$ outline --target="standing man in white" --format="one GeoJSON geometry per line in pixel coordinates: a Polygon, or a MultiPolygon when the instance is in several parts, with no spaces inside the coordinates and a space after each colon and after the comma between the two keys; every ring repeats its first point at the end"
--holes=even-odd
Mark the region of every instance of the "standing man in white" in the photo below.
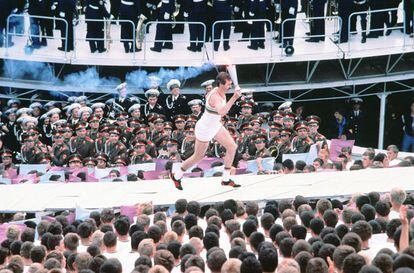
{"type": "Polygon", "coordinates": [[[177,189],[182,190],[181,180],[185,171],[203,159],[207,150],[209,143],[213,138],[226,149],[226,153],[224,157],[224,170],[222,184],[224,186],[241,187],[230,179],[230,172],[236,151],[237,146],[227,129],[222,125],[221,120],[222,116],[226,115],[236,101],[241,95],[241,88],[236,84],[233,96],[226,103],[226,93],[231,88],[232,80],[229,74],[225,72],[220,72],[216,79],[216,87],[206,95],[206,99],[205,110],[200,120],[196,123],[195,130],[196,141],[194,154],[182,163],[181,169],[174,174],[170,175],[177,189]]]}

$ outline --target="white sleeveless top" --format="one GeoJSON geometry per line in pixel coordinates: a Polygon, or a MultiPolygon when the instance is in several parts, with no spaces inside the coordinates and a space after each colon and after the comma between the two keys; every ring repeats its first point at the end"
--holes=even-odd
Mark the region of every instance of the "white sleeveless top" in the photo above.
{"type": "MultiPolygon", "coordinates": [[[[205,107],[206,111],[204,112],[207,112],[211,114],[215,114],[218,115],[217,109],[213,107],[209,104],[209,100],[212,94],[216,92],[217,92],[217,87],[216,87],[206,95],[206,105],[205,107]]],[[[222,97],[221,102],[221,107],[225,106],[226,102],[226,101],[225,97],[224,100],[222,97]]]]}

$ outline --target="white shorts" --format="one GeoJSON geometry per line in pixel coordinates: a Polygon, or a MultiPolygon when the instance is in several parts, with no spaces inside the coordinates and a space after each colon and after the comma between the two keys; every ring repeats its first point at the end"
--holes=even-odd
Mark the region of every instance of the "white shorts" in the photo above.
{"type": "Polygon", "coordinates": [[[208,142],[212,140],[223,126],[221,122],[221,116],[208,113],[209,112],[204,112],[203,116],[200,119],[196,124],[195,129],[195,136],[197,140],[204,142],[208,142]]]}

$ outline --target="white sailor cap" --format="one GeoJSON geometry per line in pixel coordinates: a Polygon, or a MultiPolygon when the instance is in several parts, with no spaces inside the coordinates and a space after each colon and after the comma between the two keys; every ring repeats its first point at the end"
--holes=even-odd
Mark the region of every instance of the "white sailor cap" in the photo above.
{"type": "Polygon", "coordinates": [[[77,103],[73,103],[69,105],[64,108],[65,110],[66,108],[66,112],[69,113],[74,109],[76,108],[80,108],[82,107],[81,104],[77,103]]]}
{"type": "Polygon", "coordinates": [[[99,103],[95,103],[91,105],[91,109],[95,110],[97,108],[105,108],[105,104],[101,102],[97,102],[99,103]]]}
{"type": "Polygon", "coordinates": [[[9,99],[7,102],[7,106],[9,107],[13,104],[19,104],[20,105],[21,104],[20,100],[16,99],[9,99]]]}
{"type": "Polygon", "coordinates": [[[5,115],[16,114],[16,108],[11,108],[9,109],[4,112],[5,115]]]}
{"type": "Polygon", "coordinates": [[[145,95],[148,99],[148,97],[152,97],[154,96],[158,97],[160,93],[157,89],[150,89],[145,92],[145,95]]]}
{"type": "Polygon", "coordinates": [[[44,106],[46,108],[55,107],[56,103],[55,101],[51,101],[47,102],[44,106]]]}
{"type": "Polygon", "coordinates": [[[43,114],[42,117],[41,115],[39,119],[42,120],[48,119],[49,117],[48,113],[43,114]]]}
{"type": "Polygon", "coordinates": [[[118,91],[122,91],[120,90],[126,89],[127,83],[125,82],[120,84],[116,87],[117,92],[118,91]]]}
{"type": "Polygon", "coordinates": [[[114,98],[110,98],[112,99],[109,99],[106,101],[105,102],[106,105],[110,105],[114,103],[115,99],[114,98]]]}
{"type": "Polygon", "coordinates": [[[70,104],[71,103],[77,102],[75,101],[79,98],[75,96],[71,96],[67,98],[67,100],[70,104]]]}
{"type": "Polygon", "coordinates": [[[139,98],[135,96],[131,96],[130,98],[129,96],[129,100],[132,102],[140,103],[140,99],[139,98]]]}
{"type": "Polygon", "coordinates": [[[188,102],[188,106],[201,105],[203,105],[203,103],[201,99],[194,99],[188,102]]]}
{"type": "Polygon", "coordinates": [[[285,102],[278,107],[278,110],[283,110],[291,107],[292,103],[292,101],[287,101],[285,102]]]}
{"type": "Polygon", "coordinates": [[[351,98],[350,101],[351,103],[355,104],[359,104],[363,102],[363,99],[358,97],[353,97],[355,98],[351,98]]]}
{"type": "Polygon", "coordinates": [[[212,84],[216,81],[213,79],[209,79],[211,80],[208,80],[202,83],[201,84],[200,86],[205,88],[206,87],[212,85],[214,85],[212,84]]]}
{"type": "Polygon", "coordinates": [[[158,88],[162,81],[161,78],[158,77],[154,75],[150,76],[148,78],[149,83],[148,81],[148,87],[154,89],[154,88],[158,88]]]}
{"type": "Polygon", "coordinates": [[[25,107],[23,108],[21,108],[16,111],[16,113],[19,117],[20,116],[24,114],[29,114],[33,112],[33,109],[25,107]]]}
{"type": "Polygon", "coordinates": [[[128,110],[128,113],[131,113],[136,110],[140,110],[140,104],[136,104],[132,105],[128,110]]]}
{"type": "Polygon", "coordinates": [[[52,109],[45,114],[47,117],[48,117],[54,114],[60,114],[61,112],[62,111],[58,108],[54,108],[52,109]]]}
{"type": "Polygon", "coordinates": [[[42,109],[43,108],[42,104],[38,102],[33,102],[35,103],[31,103],[29,107],[30,108],[32,109],[37,107],[38,108],[42,109]]]}
{"type": "Polygon", "coordinates": [[[264,103],[260,106],[268,108],[273,108],[274,106],[274,104],[270,102],[265,102],[267,103],[264,103]]]}
{"type": "Polygon", "coordinates": [[[67,124],[67,120],[63,119],[60,119],[56,121],[51,125],[58,126],[62,126],[66,124],[67,124]]]}
{"type": "Polygon", "coordinates": [[[167,84],[166,86],[168,90],[171,90],[175,88],[180,88],[181,86],[181,84],[179,80],[175,79],[171,79],[167,84]]]}
{"type": "Polygon", "coordinates": [[[24,125],[30,122],[33,122],[36,126],[38,123],[38,122],[37,118],[29,116],[26,116],[22,117],[18,119],[17,118],[17,122],[18,122],[24,125]]]}
{"type": "Polygon", "coordinates": [[[83,107],[81,107],[78,111],[78,115],[80,116],[85,112],[89,112],[87,113],[92,114],[93,110],[89,107],[85,106],[83,107]]]}
{"type": "Polygon", "coordinates": [[[87,96],[79,96],[76,100],[77,103],[85,102],[89,101],[88,100],[87,96]]]}

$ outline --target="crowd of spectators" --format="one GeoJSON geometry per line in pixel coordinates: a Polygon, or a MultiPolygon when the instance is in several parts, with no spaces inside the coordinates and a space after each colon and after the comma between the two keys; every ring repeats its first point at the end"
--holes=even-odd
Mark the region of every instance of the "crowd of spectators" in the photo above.
{"type": "Polygon", "coordinates": [[[2,221],[17,221],[24,224],[15,225],[11,223],[4,230],[0,250],[0,273],[44,272],[57,273],[63,272],[90,273],[169,273],[202,273],[260,273],[264,272],[291,273],[371,273],[414,273],[414,257],[412,241],[414,226],[414,196],[399,188],[393,188],[389,193],[383,194],[376,192],[354,194],[350,200],[343,201],[332,199],[309,200],[301,195],[291,199],[267,201],[263,208],[255,201],[242,202],[232,199],[208,205],[182,199],[177,200],[173,209],[154,207],[150,202],[136,205],[135,215],[121,215],[111,208],[93,211],[81,220],[70,219],[68,211],[52,214],[40,221],[31,220],[29,213],[2,214],[2,221]]]}

